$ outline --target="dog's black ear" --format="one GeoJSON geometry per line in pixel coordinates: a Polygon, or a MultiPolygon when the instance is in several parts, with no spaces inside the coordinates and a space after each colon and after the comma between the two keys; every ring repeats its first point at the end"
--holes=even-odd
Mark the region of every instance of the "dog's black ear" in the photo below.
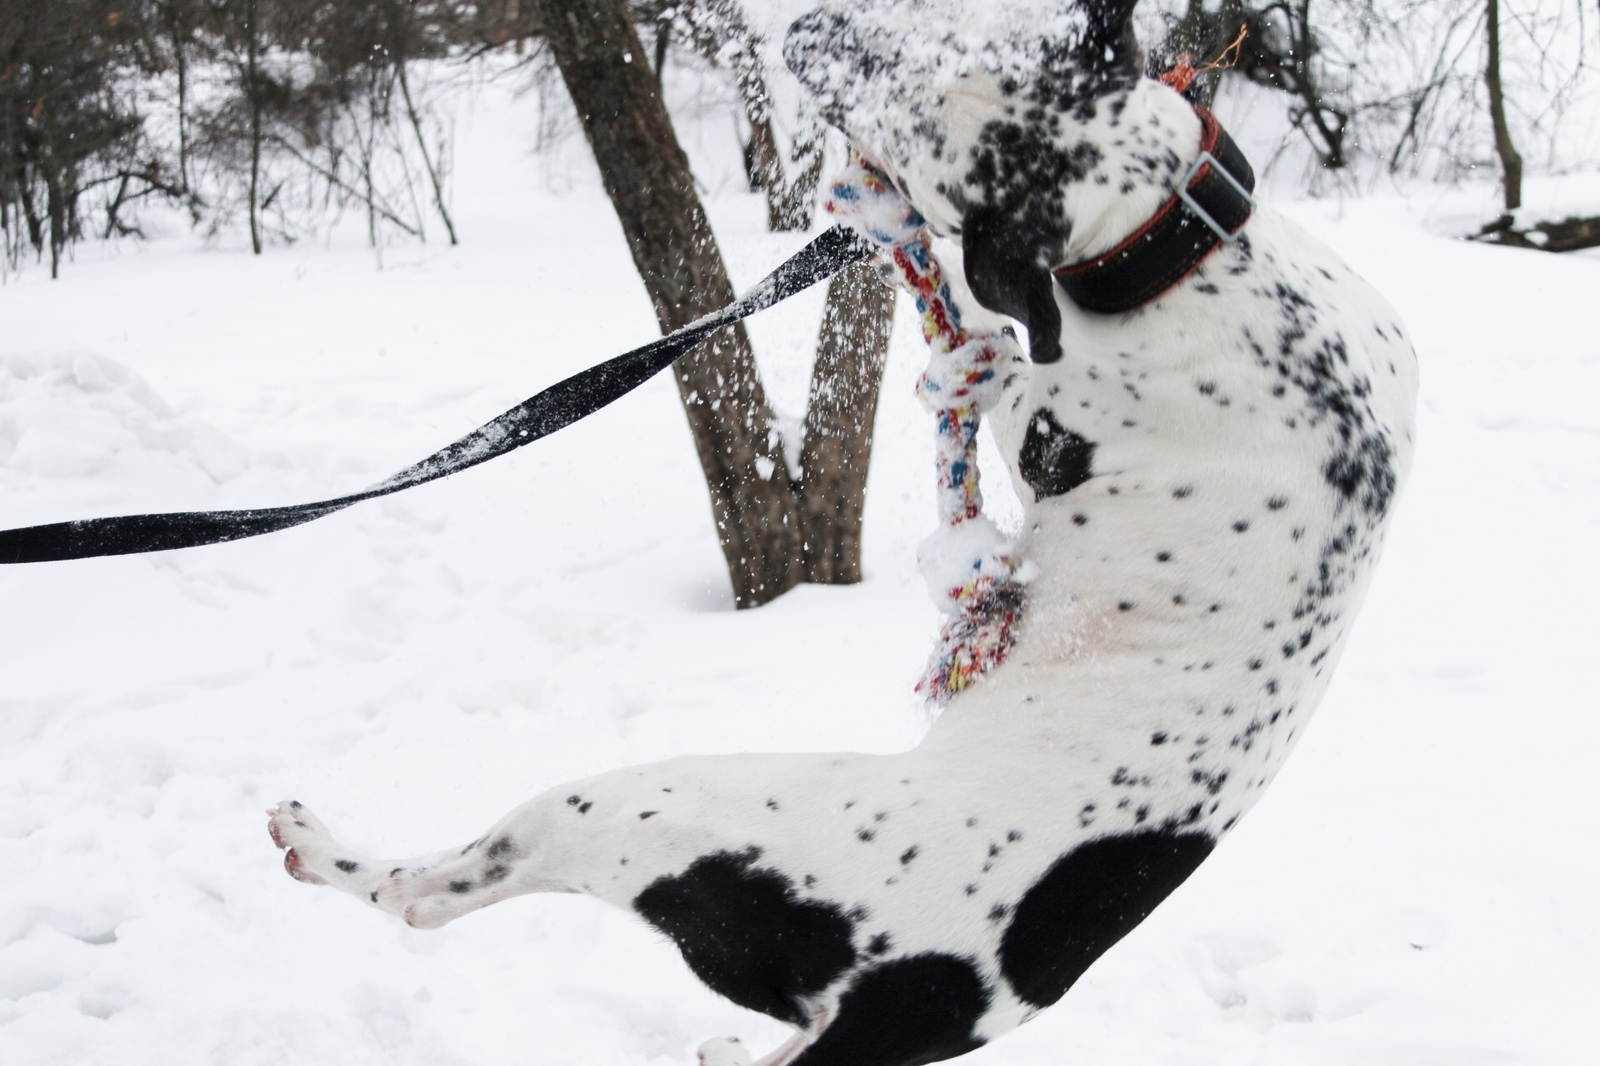
{"type": "Polygon", "coordinates": [[[1055,301],[1055,281],[1045,261],[1046,237],[1010,223],[998,209],[977,207],[968,211],[962,225],[964,269],[970,291],[985,308],[1015,318],[1029,330],[1030,358],[1036,363],[1052,363],[1061,359],[1059,309],[1055,301]]]}
{"type": "Polygon", "coordinates": [[[1080,61],[1093,69],[1142,71],[1143,57],[1134,29],[1132,17],[1138,0],[1081,0],[1080,7],[1088,18],[1085,36],[1079,48],[1080,61]]]}

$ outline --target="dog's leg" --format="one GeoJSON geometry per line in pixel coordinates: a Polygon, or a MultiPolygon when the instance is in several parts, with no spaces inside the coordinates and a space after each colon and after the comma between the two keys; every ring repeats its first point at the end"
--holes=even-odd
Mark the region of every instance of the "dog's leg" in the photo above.
{"type": "MultiPolygon", "coordinates": [[[[609,857],[623,844],[645,864],[647,855],[674,867],[702,846],[692,832],[690,850],[675,860],[667,858],[676,850],[669,840],[645,840],[644,826],[652,821],[638,813],[610,825],[592,822],[587,814],[610,806],[607,783],[618,780],[631,786],[624,794],[639,794],[636,771],[550,791],[513,810],[473,844],[410,860],[374,860],[339,844],[319,819],[302,803],[286,800],[268,812],[270,837],[284,850],[285,869],[298,880],[338,888],[419,928],[435,928],[477,909],[517,895],[543,891],[586,892],[626,906],[629,894],[602,880],[600,866],[617,862],[609,857]],[[584,832],[574,833],[573,819],[582,819],[584,832]]],[[[832,1012],[824,1006],[811,1014],[807,1025],[776,1050],[756,1061],[738,1040],[710,1040],[699,1049],[700,1066],[790,1066],[826,1031],[832,1012]]],[[[668,799],[674,788],[650,781],[656,804],[668,799]]],[[[773,812],[764,798],[758,807],[770,818],[773,812]]],[[[669,839],[683,836],[681,827],[666,831],[669,839]]]]}
{"type": "MultiPolygon", "coordinates": [[[[681,871],[698,857],[730,850],[742,854],[777,827],[772,789],[780,778],[810,782],[853,761],[829,756],[819,770],[809,758],[685,759],[615,772],[550,790],[513,809],[473,843],[416,859],[374,859],[340,844],[304,804],[288,800],[268,812],[271,839],[285,851],[284,866],[297,880],[338,888],[419,928],[436,928],[476,909],[519,895],[537,892],[582,892],[629,910],[641,891],[663,874],[681,871]],[[721,788],[712,788],[718,770],[731,779],[721,788]]],[[[778,790],[787,802],[793,792],[778,790]]]]}
{"type": "Polygon", "coordinates": [[[437,928],[469,912],[513,896],[540,891],[579,891],[576,887],[542,878],[534,860],[530,829],[540,818],[541,797],[513,810],[477,841],[460,848],[409,860],[387,860],[364,857],[339,844],[310,810],[297,801],[285,801],[269,812],[269,832],[276,845],[287,850],[283,859],[287,870],[296,880],[338,888],[419,928],[437,928]]]}
{"type": "Polygon", "coordinates": [[[819,1010],[807,1027],[798,1031],[787,1041],[772,1052],[753,1062],[748,1051],[739,1040],[718,1038],[706,1041],[698,1050],[699,1066],[788,1066],[804,1052],[826,1028],[831,1016],[829,1011],[819,1010]]]}
{"type": "Polygon", "coordinates": [[[704,1042],[698,1050],[698,1060],[701,1066],[786,1066],[801,1054],[814,1039],[814,1033],[808,1030],[798,1032],[776,1050],[758,1060],[753,1061],[749,1052],[738,1039],[717,1038],[704,1042]]]}
{"type": "MultiPolygon", "coordinates": [[[[434,928],[481,907],[519,895],[536,892],[581,892],[658,921],[652,906],[637,907],[635,898],[664,875],[681,873],[699,858],[716,868],[663,886],[649,899],[671,912],[683,892],[696,892],[702,877],[740,879],[761,849],[757,845],[788,825],[811,825],[815,816],[796,818],[802,811],[829,807],[837,788],[858,788],[864,757],[723,756],[684,759],[614,772],[547,791],[511,811],[474,842],[436,855],[401,860],[369,858],[341,845],[303,804],[288,800],[268,812],[271,837],[285,851],[285,869],[299,880],[336,887],[418,928],[434,928]]],[[[850,835],[856,816],[834,812],[845,821],[840,835],[850,835]]],[[[785,898],[790,889],[774,881],[767,887],[785,898]]]]}

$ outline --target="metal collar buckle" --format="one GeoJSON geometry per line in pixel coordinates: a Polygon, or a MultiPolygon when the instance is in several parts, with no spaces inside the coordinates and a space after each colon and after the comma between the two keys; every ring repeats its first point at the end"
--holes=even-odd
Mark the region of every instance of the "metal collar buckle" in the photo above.
{"type": "Polygon", "coordinates": [[[1188,169],[1179,184],[1177,196],[1187,209],[1217,235],[1220,240],[1231,245],[1237,243],[1237,235],[1224,229],[1189,193],[1189,186],[1207,162],[1235,191],[1247,201],[1253,212],[1257,203],[1248,190],[1208,151],[1202,151],[1188,169]]]}

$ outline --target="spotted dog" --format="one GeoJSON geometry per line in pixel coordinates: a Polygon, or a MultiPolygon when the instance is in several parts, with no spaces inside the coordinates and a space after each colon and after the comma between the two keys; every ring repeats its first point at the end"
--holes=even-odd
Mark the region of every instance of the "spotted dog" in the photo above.
{"type": "MultiPolygon", "coordinates": [[[[1018,0],[987,15],[943,0],[826,5],[791,28],[785,58],[828,115],[960,252],[972,294],[1026,329],[1026,352],[1009,369],[994,428],[1027,509],[1017,545],[1035,571],[1011,659],[953,700],[916,749],[900,754],[689,756],[573,782],[533,798],[468,845],[423,859],[379,860],[343,848],[302,804],[286,801],[271,814],[271,834],[298,880],[331,885],[423,929],[524,892],[583,892],[632,911],[677,943],[690,970],[721,995],[796,1026],[796,1036],[761,1066],[915,1066],[974,1050],[1059,1000],[1088,967],[1194,871],[1272,781],[1323,694],[1369,580],[1411,455],[1416,364],[1406,333],[1389,306],[1332,253],[1265,207],[1172,289],[1128,313],[1090,314],[1072,303],[1050,273],[1114,248],[1171,198],[1198,151],[1201,119],[1174,90],[1143,76],[1127,0],[1086,0],[1077,8],[1018,0]]],[[[749,1059],[736,1043],[710,1042],[701,1059],[730,1066],[749,1059]]]]}

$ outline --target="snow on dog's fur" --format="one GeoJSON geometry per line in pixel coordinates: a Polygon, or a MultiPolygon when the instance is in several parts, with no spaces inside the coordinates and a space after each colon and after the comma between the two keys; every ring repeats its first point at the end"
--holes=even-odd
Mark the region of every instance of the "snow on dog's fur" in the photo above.
{"type": "MultiPolygon", "coordinates": [[[[1142,76],[1125,0],[1094,0],[1061,14],[1056,4],[1010,3],[986,16],[938,1],[829,6],[792,28],[785,54],[798,77],[941,234],[961,242],[972,292],[1027,327],[1032,359],[1014,364],[994,424],[1027,510],[1018,545],[1037,570],[1011,660],[950,703],[918,748],[905,753],[686,757],[567,784],[528,801],[468,846],[404,862],[369,858],[338,845],[304,806],[289,801],[272,813],[271,830],[296,878],[335,886],[418,927],[434,927],[506,897],[541,891],[584,892],[635,912],[678,944],[690,968],[719,994],[797,1026],[797,1037],[765,1060],[811,1066],[910,1066],[958,1055],[1002,1034],[1050,1004],[1196,868],[1272,780],[1323,694],[1371,574],[1411,452],[1416,366],[1406,335],[1387,305],[1328,250],[1265,208],[1175,290],[1127,315],[1087,315],[1061,295],[1047,270],[1110,249],[1158,209],[1198,151],[1200,121],[1176,92],[1142,76]]],[[[701,1057],[734,1064],[745,1058],[736,1044],[713,1042],[701,1057]]]]}

